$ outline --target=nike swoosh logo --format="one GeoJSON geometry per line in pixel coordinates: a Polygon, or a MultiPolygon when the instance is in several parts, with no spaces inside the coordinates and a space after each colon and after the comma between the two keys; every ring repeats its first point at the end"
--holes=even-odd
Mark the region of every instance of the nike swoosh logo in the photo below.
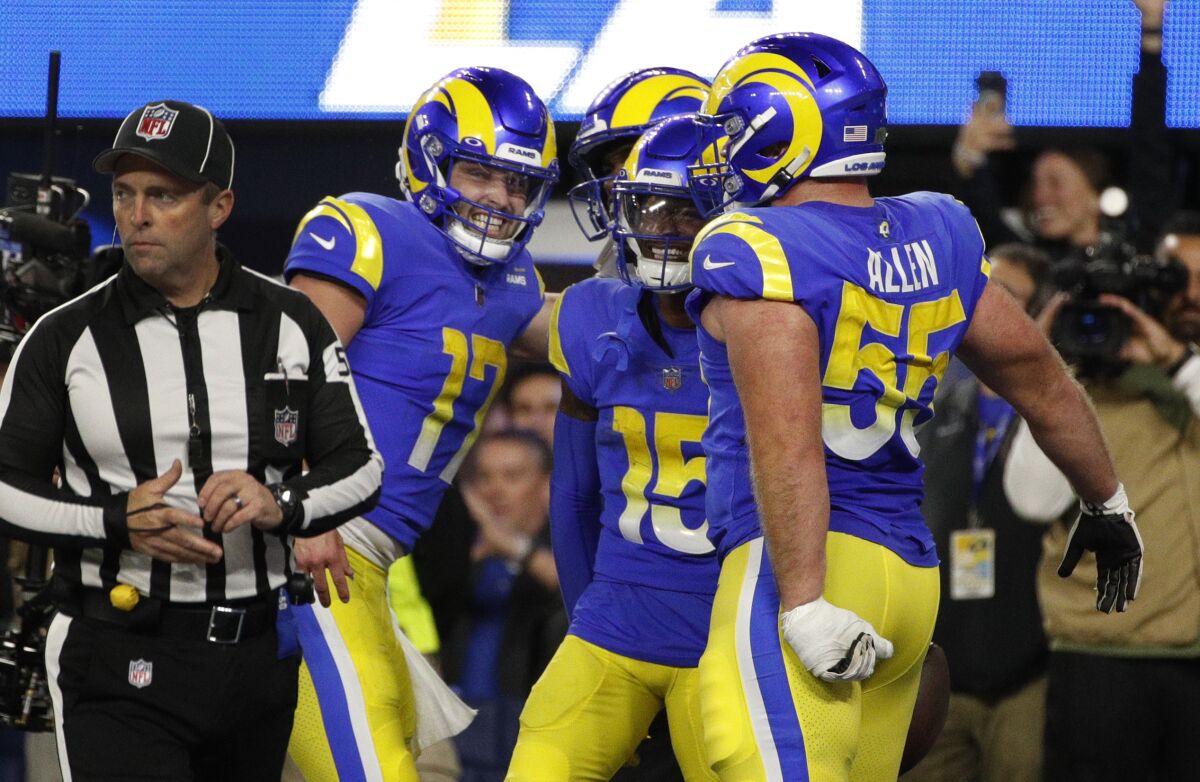
{"type": "Polygon", "coordinates": [[[328,239],[324,239],[312,232],[308,233],[321,247],[327,251],[331,250],[335,247],[336,241],[336,235],[332,236],[328,239]]]}
{"type": "Polygon", "coordinates": [[[713,270],[734,265],[735,265],[735,262],[713,262],[710,255],[707,255],[702,264],[703,268],[707,270],[713,270]]]}

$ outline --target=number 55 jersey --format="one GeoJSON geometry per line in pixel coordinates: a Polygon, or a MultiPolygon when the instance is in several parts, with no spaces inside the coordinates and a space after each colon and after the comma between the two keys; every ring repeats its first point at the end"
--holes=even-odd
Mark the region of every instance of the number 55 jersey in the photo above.
{"type": "MultiPolygon", "coordinates": [[[[822,428],[830,497],[830,529],[884,545],[914,566],[937,565],[933,541],[920,513],[923,469],[913,431],[933,415],[932,401],[950,357],[964,336],[990,271],[981,235],[968,209],[951,197],[933,193],[914,193],[898,198],[878,198],[870,208],[820,202],[743,210],[718,217],[698,237],[691,256],[695,290],[687,303],[696,322],[707,298],[715,294],[732,298],[798,302],[818,328],[822,393],[822,428]]],[[[704,437],[708,474],[708,518],[712,537],[722,555],[762,533],[752,492],[744,420],[724,346],[700,328],[701,362],[711,394],[710,425],[704,437]]]]}

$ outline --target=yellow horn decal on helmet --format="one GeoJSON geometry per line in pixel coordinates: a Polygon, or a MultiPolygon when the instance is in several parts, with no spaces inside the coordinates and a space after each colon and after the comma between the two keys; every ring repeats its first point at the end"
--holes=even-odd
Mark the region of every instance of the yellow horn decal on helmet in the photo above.
{"type": "Polygon", "coordinates": [[[404,174],[410,191],[415,194],[424,190],[431,183],[422,181],[416,177],[413,166],[408,158],[410,154],[409,137],[414,130],[416,124],[415,119],[422,108],[432,99],[432,94],[436,91],[432,90],[423,95],[414,106],[406,123],[400,149],[404,160],[404,174]]]}
{"type": "Polygon", "coordinates": [[[636,141],[622,166],[626,173],[626,181],[635,181],[640,163],[640,154],[645,145],[645,140],[648,134],[643,134],[636,141]]]}
{"type": "Polygon", "coordinates": [[[755,52],[738,58],[729,64],[715,77],[704,112],[711,115],[721,113],[720,104],[732,91],[749,77],[758,75],[762,71],[776,71],[790,75],[808,85],[811,91],[812,85],[806,74],[790,59],[778,54],[767,52],[755,52]]]}
{"type": "Polygon", "coordinates": [[[557,158],[557,145],[555,127],[553,120],[548,110],[544,112],[547,125],[546,140],[542,150],[541,159],[542,157],[541,167],[548,168],[557,158]]]}
{"type": "Polygon", "coordinates": [[[663,74],[648,78],[632,86],[621,99],[614,109],[610,127],[615,128],[636,126],[648,123],[654,111],[663,100],[684,95],[694,95],[702,104],[708,92],[707,85],[697,79],[677,74],[663,74]]]}
{"type": "Polygon", "coordinates": [[[437,86],[439,93],[432,98],[443,104],[456,115],[458,127],[458,142],[467,137],[479,138],[483,144],[483,151],[490,156],[496,152],[495,134],[497,122],[486,98],[475,85],[463,79],[454,78],[445,80],[437,86]]]}
{"type": "Polygon", "coordinates": [[[706,237],[725,233],[741,240],[752,250],[760,264],[763,281],[762,298],[770,300],[791,302],[795,300],[790,269],[785,252],[779,240],[761,227],[762,220],[746,213],[733,212],[713,220],[696,236],[692,247],[698,247],[706,237]]]}
{"type": "Polygon", "coordinates": [[[725,135],[721,135],[712,143],[705,146],[701,153],[700,159],[700,163],[709,166],[720,164],[724,158],[724,151],[729,141],[729,137],[725,135]]]}
{"type": "Polygon", "coordinates": [[[787,147],[776,162],[761,169],[743,169],[741,173],[759,183],[766,184],[782,169],[802,154],[806,146],[809,150],[808,159],[791,173],[796,176],[807,169],[818,150],[823,136],[823,120],[818,106],[807,84],[796,79],[792,75],[775,72],[756,73],[748,81],[764,84],[778,92],[788,105],[792,121],[792,137],[787,147]]]}
{"type": "MultiPolygon", "coordinates": [[[[809,147],[810,159],[792,172],[794,176],[806,170],[817,153],[823,133],[823,120],[812,94],[813,86],[806,73],[789,58],[771,52],[756,52],[738,58],[719,73],[714,81],[705,110],[709,114],[723,113],[722,103],[734,89],[749,82],[763,84],[779,93],[787,103],[792,115],[793,127],[792,139],[777,163],[758,170],[742,170],[743,174],[760,183],[767,183],[786,165],[801,155],[805,146],[809,147]]],[[[755,117],[745,117],[748,123],[755,117]]]]}

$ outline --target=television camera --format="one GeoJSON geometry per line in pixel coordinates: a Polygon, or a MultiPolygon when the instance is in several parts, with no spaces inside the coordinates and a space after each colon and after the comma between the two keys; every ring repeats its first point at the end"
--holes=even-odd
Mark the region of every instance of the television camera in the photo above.
{"type": "Polygon", "coordinates": [[[1118,226],[1107,226],[1093,246],[1075,251],[1057,263],[1052,272],[1057,288],[1068,293],[1070,298],[1056,317],[1051,332],[1052,339],[1066,359],[1080,363],[1082,369],[1112,369],[1120,366],[1119,352],[1129,337],[1131,322],[1123,312],[1100,302],[1101,294],[1115,294],[1128,299],[1152,317],[1157,317],[1166,299],[1187,285],[1187,270],[1174,258],[1161,259],[1138,252],[1118,226]]]}
{"type": "MultiPolygon", "coordinates": [[[[6,367],[22,337],[40,316],[85,290],[91,233],[80,215],[90,197],[70,179],[53,176],[60,54],[51,51],[43,172],[39,174],[12,173],[8,176],[4,204],[0,209],[0,367],[6,367]]],[[[30,545],[23,574],[14,578],[23,599],[11,626],[0,633],[0,726],[31,731],[53,730],[53,713],[44,660],[47,631],[54,612],[50,593],[49,552],[44,546],[30,545]]]]}

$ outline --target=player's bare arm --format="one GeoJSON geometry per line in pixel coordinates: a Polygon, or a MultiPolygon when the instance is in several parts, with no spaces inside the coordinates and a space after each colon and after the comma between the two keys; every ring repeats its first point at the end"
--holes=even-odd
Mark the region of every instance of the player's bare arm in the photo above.
{"type": "Polygon", "coordinates": [[[707,305],[702,316],[704,328],[727,345],[734,379],[744,411],[754,489],[766,542],[775,570],[783,611],[821,597],[825,573],[825,541],[829,519],[829,500],[821,432],[821,399],[818,337],[814,323],[801,307],[793,303],[734,299],[717,296],[707,305]]]}
{"type": "MultiPolygon", "coordinates": [[[[341,536],[335,529],[310,538],[297,538],[294,542],[294,553],[297,569],[313,575],[315,591],[321,604],[327,608],[330,604],[329,583],[323,574],[326,570],[342,603],[349,602],[350,594],[347,579],[353,577],[341,536]]],[[[365,321],[366,303],[361,294],[344,284],[311,274],[297,273],[291,279],[291,286],[305,293],[327,319],[343,345],[349,344],[365,321]]]]}
{"type": "Polygon", "coordinates": [[[291,278],[290,285],[306,294],[323,314],[333,328],[340,342],[347,346],[364,323],[366,311],[366,303],[361,294],[344,284],[314,275],[302,273],[297,273],[291,278]]]}
{"type": "Polygon", "coordinates": [[[546,292],[540,309],[526,328],[509,346],[509,353],[511,357],[520,359],[538,361],[546,361],[548,356],[549,328],[552,310],[561,294],[546,292]]]}
{"type": "Polygon", "coordinates": [[[1102,503],[1116,492],[1118,483],[1113,464],[1093,409],[1084,391],[1068,372],[1060,357],[1035,324],[1008,293],[997,285],[988,285],[980,299],[970,326],[960,346],[959,355],[984,383],[1008,400],[1027,422],[1036,441],[1049,458],[1060,468],[1083,499],[1093,503],[1102,503]]]}

